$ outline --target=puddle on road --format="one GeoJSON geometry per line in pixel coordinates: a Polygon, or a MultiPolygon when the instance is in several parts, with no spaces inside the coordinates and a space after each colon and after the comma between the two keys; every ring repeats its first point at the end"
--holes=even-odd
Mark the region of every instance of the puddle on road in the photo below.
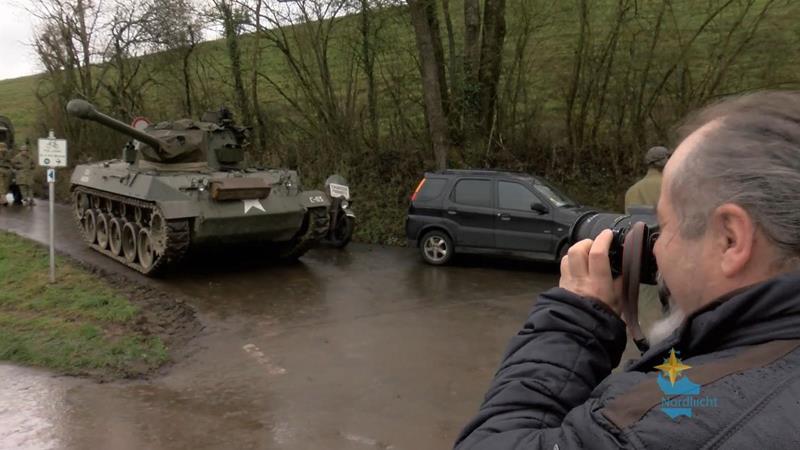
{"type": "Polygon", "coordinates": [[[46,372],[4,364],[0,364],[0,399],[0,442],[4,448],[25,449],[54,449],[63,448],[63,444],[59,439],[60,420],[68,406],[65,400],[65,392],[74,384],[74,380],[51,375],[46,372]]]}

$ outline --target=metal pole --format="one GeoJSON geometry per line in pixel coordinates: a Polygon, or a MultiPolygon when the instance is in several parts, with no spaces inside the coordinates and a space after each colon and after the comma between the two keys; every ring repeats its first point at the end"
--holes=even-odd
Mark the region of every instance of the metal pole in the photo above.
{"type": "Polygon", "coordinates": [[[49,229],[50,251],[50,283],[55,283],[55,267],[54,244],[54,205],[55,193],[54,182],[51,178],[49,182],[49,229]]]}

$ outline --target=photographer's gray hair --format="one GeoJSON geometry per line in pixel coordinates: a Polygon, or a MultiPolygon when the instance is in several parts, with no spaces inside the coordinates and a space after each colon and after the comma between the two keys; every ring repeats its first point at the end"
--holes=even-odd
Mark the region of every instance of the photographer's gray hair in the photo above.
{"type": "Polygon", "coordinates": [[[681,233],[688,238],[696,238],[704,233],[710,214],[719,206],[726,203],[734,203],[744,208],[782,254],[781,264],[800,256],[800,156],[800,91],[766,91],[725,99],[692,115],[679,130],[681,140],[708,124],[702,141],[676,171],[670,190],[681,222],[681,233]]]}

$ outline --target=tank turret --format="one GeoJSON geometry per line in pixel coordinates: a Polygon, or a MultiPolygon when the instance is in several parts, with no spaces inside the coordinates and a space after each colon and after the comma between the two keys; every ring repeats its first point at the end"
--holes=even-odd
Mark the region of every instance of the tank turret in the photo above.
{"type": "MultiPolygon", "coordinates": [[[[229,113],[225,116],[226,120],[218,123],[198,121],[187,119],[163,122],[149,126],[142,131],[100,112],[92,105],[84,100],[74,99],[67,104],[68,113],[81,119],[93,121],[131,137],[143,144],[138,147],[138,156],[134,160],[135,164],[143,169],[170,170],[233,170],[242,169],[241,164],[244,158],[242,146],[243,129],[234,125],[229,113]]],[[[212,114],[205,117],[218,117],[212,114]]]]}

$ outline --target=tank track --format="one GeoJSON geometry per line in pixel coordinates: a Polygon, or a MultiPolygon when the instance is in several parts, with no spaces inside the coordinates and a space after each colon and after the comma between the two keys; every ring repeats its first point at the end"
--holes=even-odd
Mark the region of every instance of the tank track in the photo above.
{"type": "Polygon", "coordinates": [[[117,255],[112,252],[110,243],[104,248],[98,244],[98,240],[88,235],[83,219],[84,214],[81,210],[80,196],[85,195],[89,203],[87,208],[107,215],[111,218],[122,219],[126,222],[131,222],[150,231],[151,221],[154,216],[159,215],[163,220],[163,215],[155,203],[143,201],[81,186],[77,186],[72,191],[74,217],[85,241],[96,251],[145,275],[152,276],[162,273],[182,259],[188,250],[191,242],[191,234],[190,223],[188,219],[173,220],[164,220],[164,234],[163,241],[158,244],[163,247],[160,254],[154,250],[152,263],[148,269],[142,265],[138,257],[131,262],[123,255],[117,255]]]}
{"type": "Polygon", "coordinates": [[[295,260],[299,258],[312,248],[316,247],[319,243],[327,234],[329,230],[329,216],[328,209],[323,207],[308,208],[307,222],[304,225],[301,232],[284,248],[280,250],[278,255],[280,259],[287,260],[295,260]]]}

